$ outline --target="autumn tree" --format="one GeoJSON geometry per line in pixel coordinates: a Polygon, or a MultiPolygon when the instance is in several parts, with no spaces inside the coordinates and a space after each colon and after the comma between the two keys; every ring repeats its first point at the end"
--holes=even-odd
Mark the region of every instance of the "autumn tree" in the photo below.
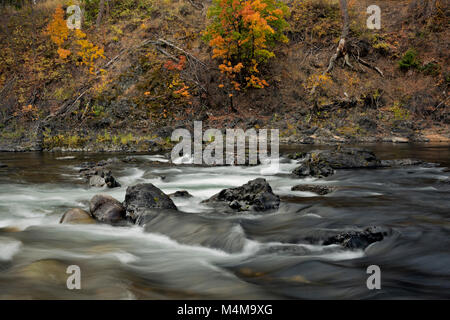
{"type": "Polygon", "coordinates": [[[79,58],[77,64],[87,66],[90,74],[95,74],[101,71],[96,69],[95,61],[100,58],[104,58],[104,50],[97,46],[87,39],[87,35],[82,31],[77,29],[73,31],[68,28],[65,20],[64,19],[64,12],[61,6],[58,6],[55,11],[51,20],[47,27],[46,34],[49,35],[53,43],[58,47],[57,52],[60,58],[64,61],[70,56],[72,52],[70,49],[74,50],[79,58]]]}
{"type": "MultiPolygon", "coordinates": [[[[233,91],[238,91],[243,87],[263,88],[268,86],[268,82],[260,77],[260,66],[275,56],[273,49],[277,43],[284,43],[289,41],[283,32],[288,25],[285,19],[289,14],[289,8],[279,0],[214,0],[208,14],[211,22],[206,31],[205,36],[213,51],[213,58],[220,61],[219,70],[228,79],[233,91]]],[[[228,85],[220,84],[221,88],[228,85]]]]}

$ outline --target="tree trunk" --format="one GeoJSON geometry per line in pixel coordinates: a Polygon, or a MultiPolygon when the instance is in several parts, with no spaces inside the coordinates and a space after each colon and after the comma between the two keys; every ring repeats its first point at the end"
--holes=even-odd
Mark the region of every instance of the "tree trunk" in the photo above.
{"type": "Polygon", "coordinates": [[[102,20],[104,8],[105,6],[105,0],[100,0],[99,7],[99,9],[97,18],[96,23],[96,28],[98,29],[100,26],[102,20]]]}
{"type": "Polygon", "coordinates": [[[330,72],[333,68],[336,61],[341,57],[345,57],[345,64],[352,68],[353,68],[349,62],[349,58],[346,52],[347,38],[349,34],[349,16],[348,11],[347,0],[340,0],[340,6],[343,24],[341,36],[336,52],[331,58],[329,62],[329,66],[323,74],[330,72]]]}
{"type": "Polygon", "coordinates": [[[348,37],[349,31],[349,15],[348,11],[347,0],[340,0],[341,16],[342,14],[343,27],[341,37],[341,39],[345,39],[348,37]]]}

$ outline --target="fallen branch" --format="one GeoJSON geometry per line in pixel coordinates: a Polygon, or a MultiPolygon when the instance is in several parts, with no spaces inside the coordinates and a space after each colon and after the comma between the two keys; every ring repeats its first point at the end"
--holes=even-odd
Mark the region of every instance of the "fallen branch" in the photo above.
{"type": "Polygon", "coordinates": [[[188,57],[192,59],[198,63],[205,67],[207,67],[205,63],[204,63],[194,56],[188,52],[164,39],[158,39],[156,43],[157,44],[163,44],[168,46],[181,52],[188,57]]]}
{"type": "Polygon", "coordinates": [[[196,3],[192,0],[188,0],[191,5],[198,10],[203,10],[204,7],[203,4],[198,4],[196,3]]]}
{"type": "Polygon", "coordinates": [[[376,71],[383,77],[384,77],[384,75],[382,71],[377,67],[372,65],[359,57],[357,57],[357,61],[363,65],[372,69],[376,71]]]}

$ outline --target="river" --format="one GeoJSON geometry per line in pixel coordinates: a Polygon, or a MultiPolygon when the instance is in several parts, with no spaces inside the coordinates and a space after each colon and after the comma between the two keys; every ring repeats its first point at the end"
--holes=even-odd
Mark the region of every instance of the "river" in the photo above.
{"type": "MultiPolygon", "coordinates": [[[[135,162],[116,162],[111,169],[122,187],[114,189],[89,188],[78,173],[80,163],[87,161],[95,161],[116,157],[121,160],[130,154],[53,153],[0,153],[0,162],[8,166],[0,169],[0,299],[347,299],[450,298],[450,171],[450,145],[396,145],[367,145],[382,159],[414,158],[440,164],[435,166],[349,170],[339,170],[335,175],[322,179],[298,179],[289,174],[297,165],[284,158],[277,174],[265,175],[260,167],[229,167],[173,166],[161,155],[134,154],[135,162]],[[168,194],[180,190],[188,190],[194,198],[173,200],[183,215],[162,217],[146,230],[139,226],[79,225],[60,225],[59,220],[68,208],[88,208],[88,202],[95,194],[106,193],[123,202],[127,186],[144,182],[152,183],[168,194]],[[264,177],[283,201],[275,213],[226,215],[200,203],[222,189],[239,186],[258,177],[264,177]],[[350,250],[337,245],[310,244],[300,241],[302,235],[373,225],[392,228],[392,234],[362,250],[350,250]],[[291,187],[302,183],[319,184],[337,187],[333,193],[321,197],[309,192],[291,191],[291,187]],[[381,270],[381,290],[368,290],[366,268],[377,264],[381,270]],[[81,290],[68,290],[66,268],[76,264],[81,270],[81,290]]],[[[312,146],[289,148],[302,151],[312,146]]]]}

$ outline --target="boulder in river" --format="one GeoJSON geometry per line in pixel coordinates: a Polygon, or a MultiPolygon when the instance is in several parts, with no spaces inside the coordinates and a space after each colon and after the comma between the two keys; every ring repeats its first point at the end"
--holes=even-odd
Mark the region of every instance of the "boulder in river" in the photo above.
{"type": "Polygon", "coordinates": [[[322,162],[328,164],[331,168],[336,169],[370,168],[375,168],[380,166],[380,162],[377,158],[374,153],[368,150],[353,148],[337,148],[333,150],[314,151],[310,153],[310,158],[313,163],[322,162]]]}
{"type": "Polygon", "coordinates": [[[108,188],[114,188],[119,187],[121,186],[119,182],[113,177],[110,171],[108,171],[103,177],[108,188]]]}
{"type": "Polygon", "coordinates": [[[107,161],[103,160],[96,163],[94,162],[86,162],[81,164],[81,168],[79,171],[81,175],[88,181],[91,187],[102,187],[106,185],[109,188],[114,188],[122,186],[115,178],[110,171],[105,168],[116,161],[113,159],[108,159],[107,161]]]}
{"type": "Polygon", "coordinates": [[[319,150],[306,153],[303,158],[303,163],[293,171],[293,174],[303,177],[307,176],[324,177],[334,174],[334,169],[345,169],[368,168],[376,168],[381,166],[381,162],[377,158],[373,152],[364,149],[348,148],[341,148],[339,147],[332,150],[319,150]]]}
{"type": "Polygon", "coordinates": [[[91,187],[102,187],[106,185],[109,188],[114,188],[119,187],[121,186],[113,176],[112,177],[111,171],[107,171],[101,170],[98,174],[94,175],[89,178],[89,183],[91,187]]]}
{"type": "Polygon", "coordinates": [[[87,212],[83,210],[78,208],[74,208],[69,210],[65,212],[60,221],[61,224],[94,224],[95,222],[94,218],[87,212]]]}
{"type": "Polygon", "coordinates": [[[311,192],[321,195],[325,195],[330,193],[334,191],[335,189],[336,188],[322,185],[297,185],[291,188],[292,191],[296,191],[311,192]]]}
{"type": "Polygon", "coordinates": [[[102,187],[106,184],[105,179],[98,175],[93,175],[95,176],[90,177],[89,181],[89,185],[92,187],[102,187]]]}
{"type": "Polygon", "coordinates": [[[343,232],[329,238],[323,243],[325,245],[338,244],[350,249],[364,249],[373,243],[383,240],[385,236],[389,233],[387,229],[380,227],[369,227],[361,231],[349,231],[343,232]]]}
{"type": "Polygon", "coordinates": [[[125,201],[123,203],[126,209],[126,214],[128,218],[135,222],[143,214],[145,214],[146,210],[151,209],[166,209],[177,210],[176,206],[170,198],[170,197],[163,192],[158,188],[150,183],[145,184],[140,184],[133,186],[128,187],[126,191],[125,201]]]}
{"type": "Polygon", "coordinates": [[[101,222],[112,224],[118,224],[125,223],[126,219],[126,212],[124,207],[119,201],[108,195],[100,194],[93,197],[90,202],[90,211],[93,217],[97,220],[101,222]]]}
{"type": "Polygon", "coordinates": [[[326,177],[331,175],[334,174],[334,170],[327,164],[323,162],[312,162],[311,160],[307,160],[307,161],[303,163],[298,167],[294,169],[293,174],[300,177],[306,177],[310,176],[317,177],[326,177]]]}
{"type": "Polygon", "coordinates": [[[235,188],[224,189],[217,194],[211,197],[210,199],[203,201],[203,203],[217,204],[223,203],[228,205],[228,207],[236,211],[265,211],[279,208],[280,201],[280,197],[274,194],[271,187],[264,178],[259,178],[254,180],[253,180],[242,186],[235,188]]]}

